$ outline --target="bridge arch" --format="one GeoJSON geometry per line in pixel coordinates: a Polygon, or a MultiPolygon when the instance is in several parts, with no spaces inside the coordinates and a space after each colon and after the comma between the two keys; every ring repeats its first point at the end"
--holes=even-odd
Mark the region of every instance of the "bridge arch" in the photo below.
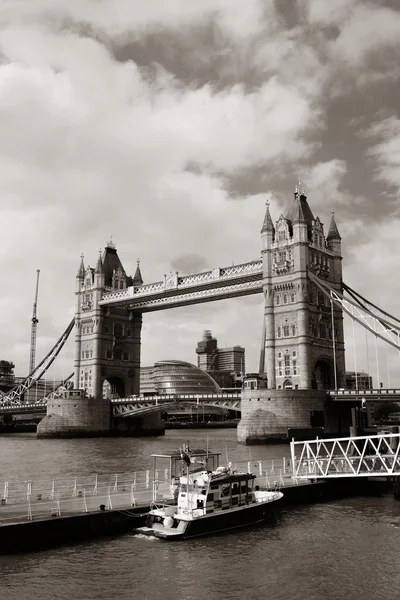
{"type": "Polygon", "coordinates": [[[126,395],[126,386],[124,378],[120,376],[115,375],[105,376],[103,383],[103,398],[124,398],[126,395]]]}
{"type": "Polygon", "coordinates": [[[325,390],[334,389],[335,385],[334,369],[334,365],[333,361],[330,357],[324,356],[320,356],[316,361],[312,373],[311,381],[311,385],[312,389],[325,390]]]}

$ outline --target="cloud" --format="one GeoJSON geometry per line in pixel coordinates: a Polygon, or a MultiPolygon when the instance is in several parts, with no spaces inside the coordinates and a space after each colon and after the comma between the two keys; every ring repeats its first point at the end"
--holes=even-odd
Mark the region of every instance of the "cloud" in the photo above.
{"type": "MultiPolygon", "coordinates": [[[[85,254],[85,264],[95,265],[98,250],[112,234],[127,273],[133,274],[139,256],[145,282],[158,281],[171,268],[182,273],[249,261],[260,257],[260,236],[266,194],[271,197],[271,212],[279,214],[292,191],[300,164],[313,213],[325,216],[332,206],[340,205],[340,214],[361,222],[348,247],[361,240],[364,221],[355,205],[368,193],[368,185],[358,193],[348,190],[346,181],[355,163],[338,148],[322,143],[322,133],[330,142],[339,123],[345,132],[343,147],[353,150],[352,132],[342,125],[358,116],[359,109],[337,110],[336,122],[328,122],[325,111],[335,102],[330,89],[337,76],[351,78],[366,58],[373,56],[372,73],[382,73],[382,85],[387,83],[386,70],[379,63],[380,52],[393,42],[398,21],[388,25],[387,39],[371,30],[374,15],[384,28],[390,13],[371,4],[339,2],[308,2],[304,18],[288,25],[281,3],[256,0],[155,1],[150,3],[127,0],[34,0],[3,0],[0,18],[0,188],[3,243],[8,252],[2,261],[3,285],[1,301],[4,318],[1,343],[5,357],[15,360],[20,375],[27,369],[35,272],[40,267],[38,356],[44,354],[73,315],[75,278],[81,252],[85,254]],[[357,15],[367,24],[368,39],[358,30],[357,15]],[[185,60],[185,77],[179,75],[179,56],[185,60]],[[351,32],[360,48],[351,50],[351,32]],[[140,62],[136,55],[139,44],[142,52],[140,62]],[[158,51],[150,47],[156,38],[158,51]]],[[[203,329],[212,328],[222,343],[246,345],[249,371],[258,367],[262,303],[261,295],[145,316],[143,348],[145,363],[170,356],[195,361],[194,347],[203,329]],[[179,344],[170,334],[179,325],[179,344]]],[[[383,153],[390,134],[375,130],[381,181],[389,182],[389,158],[383,153]]],[[[72,339],[57,368],[69,375],[74,352],[72,339]]],[[[353,225],[339,220],[341,232],[351,234],[353,225]]]]}
{"type": "Polygon", "coordinates": [[[374,123],[366,133],[368,137],[381,140],[369,149],[368,154],[372,157],[376,159],[377,167],[375,171],[376,177],[398,191],[400,190],[400,119],[393,116],[374,123]]]}

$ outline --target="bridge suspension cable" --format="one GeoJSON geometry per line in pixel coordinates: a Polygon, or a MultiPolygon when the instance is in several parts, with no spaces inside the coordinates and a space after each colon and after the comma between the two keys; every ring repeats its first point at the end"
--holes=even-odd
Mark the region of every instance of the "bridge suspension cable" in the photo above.
{"type": "Polygon", "coordinates": [[[71,373],[67,378],[62,381],[51,391],[35,402],[35,404],[39,405],[46,404],[48,399],[52,399],[59,398],[63,392],[67,391],[73,387],[73,382],[71,381],[75,373],[71,373]]]}
{"type": "MultiPolygon", "coordinates": [[[[345,298],[343,294],[337,290],[333,288],[326,282],[318,278],[310,272],[308,274],[309,278],[324,294],[333,303],[351,317],[351,319],[360,324],[367,330],[371,332],[374,336],[378,337],[395,348],[400,351],[400,325],[389,321],[375,314],[360,302],[351,299],[345,298]]],[[[400,323],[400,321],[377,307],[376,308],[381,312],[400,323]]]]}
{"type": "Polygon", "coordinates": [[[0,407],[22,405],[21,396],[39,381],[53,363],[63,347],[69,336],[74,326],[75,318],[73,318],[66,329],[53,347],[44,358],[34,369],[22,383],[15,387],[9,392],[0,397],[0,407]]]}

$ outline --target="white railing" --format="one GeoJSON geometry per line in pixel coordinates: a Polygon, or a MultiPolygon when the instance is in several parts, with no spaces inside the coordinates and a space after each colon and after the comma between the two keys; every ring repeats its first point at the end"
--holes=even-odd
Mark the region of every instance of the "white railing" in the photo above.
{"type": "MultiPolygon", "coordinates": [[[[104,510],[127,510],[133,507],[149,507],[151,503],[165,500],[172,497],[172,481],[169,469],[159,469],[109,475],[91,475],[86,477],[56,478],[45,480],[34,480],[18,481],[10,479],[0,483],[0,526],[18,522],[104,510]]],[[[255,483],[263,489],[275,489],[296,484],[292,477],[292,467],[290,458],[285,457],[277,460],[254,460],[231,463],[235,470],[255,473],[257,478],[255,483]]]]}
{"type": "Polygon", "coordinates": [[[293,466],[293,478],[314,479],[322,478],[369,477],[395,476],[400,474],[400,434],[385,434],[387,435],[364,436],[343,438],[319,439],[308,441],[291,442],[291,458],[293,466]]]}

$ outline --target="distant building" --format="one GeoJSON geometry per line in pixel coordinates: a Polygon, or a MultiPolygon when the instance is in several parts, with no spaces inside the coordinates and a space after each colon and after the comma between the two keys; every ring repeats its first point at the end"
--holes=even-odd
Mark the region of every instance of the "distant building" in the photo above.
{"type": "Polygon", "coordinates": [[[176,360],[165,360],[156,362],[153,366],[140,367],[140,394],[146,396],[155,395],[178,394],[204,394],[221,393],[221,389],[214,379],[207,373],[195,366],[187,362],[176,360]]]}
{"type": "Polygon", "coordinates": [[[14,387],[15,383],[15,379],[14,370],[15,366],[12,362],[4,360],[0,360],[0,391],[6,392],[14,387]]]}
{"type": "Polygon", "coordinates": [[[212,376],[221,388],[226,388],[241,387],[243,375],[245,372],[245,349],[239,345],[225,348],[218,348],[217,339],[213,337],[211,331],[207,330],[203,333],[203,339],[197,345],[196,351],[198,358],[198,367],[212,376]]]}
{"type": "Polygon", "coordinates": [[[356,389],[360,390],[373,389],[373,385],[372,378],[369,374],[362,372],[351,372],[346,372],[346,389],[356,390],[356,389]]]}

